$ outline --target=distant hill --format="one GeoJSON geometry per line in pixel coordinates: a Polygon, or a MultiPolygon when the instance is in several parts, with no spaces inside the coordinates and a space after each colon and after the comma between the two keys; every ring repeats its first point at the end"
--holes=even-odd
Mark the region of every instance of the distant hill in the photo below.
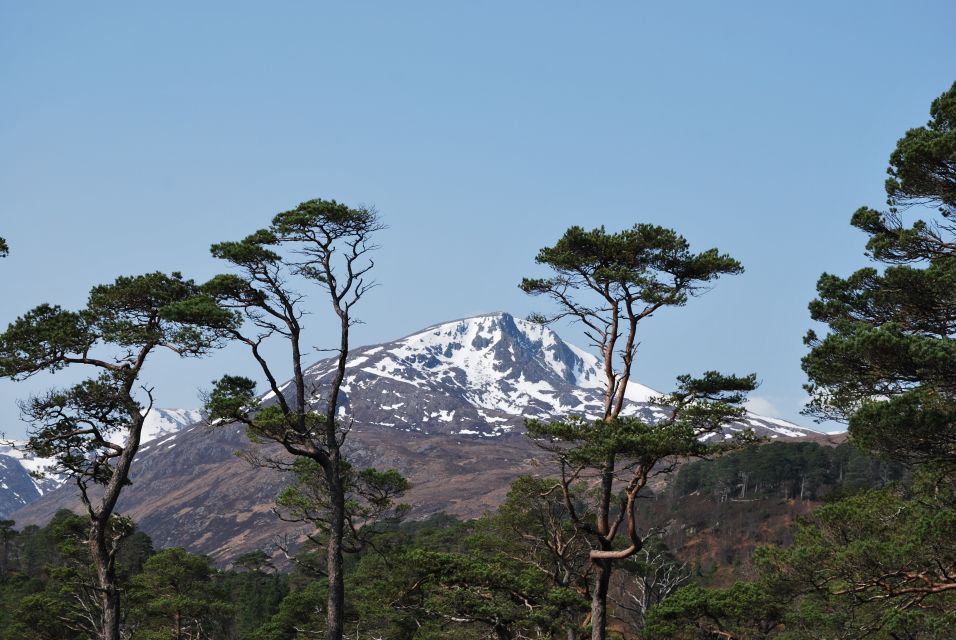
{"type": "MultiPolygon", "coordinates": [[[[406,500],[415,506],[411,518],[442,511],[469,518],[497,507],[513,479],[523,474],[543,472],[534,459],[541,453],[522,433],[525,417],[549,419],[572,414],[598,415],[602,406],[602,381],[594,356],[566,342],[550,329],[500,312],[436,325],[392,342],[358,348],[351,351],[340,410],[355,421],[349,440],[351,460],[360,465],[400,469],[415,485],[406,500]]],[[[135,518],[159,546],[183,546],[225,562],[240,552],[270,546],[275,534],[296,537],[301,533],[292,525],[279,522],[270,508],[285,479],[274,471],[254,468],[233,454],[252,446],[239,426],[213,427],[184,423],[200,419],[197,413],[165,411],[170,427],[144,445],[133,468],[132,485],[124,492],[119,511],[135,518]]],[[[11,515],[20,525],[45,522],[58,508],[78,506],[74,487],[65,485],[30,502],[11,515]]],[[[748,427],[769,438],[819,438],[822,434],[779,419],[749,414],[744,423],[731,426],[728,432],[748,427]]],[[[647,402],[658,393],[633,381],[629,386],[624,413],[653,420],[665,415],[665,408],[647,402]]],[[[334,361],[322,360],[308,369],[308,391],[318,407],[322,402],[334,361]]],[[[271,392],[263,397],[266,403],[274,402],[271,392]]]]}
{"type": "MultiPolygon", "coordinates": [[[[25,441],[0,442],[0,518],[6,518],[15,511],[37,500],[43,495],[60,487],[66,479],[50,471],[51,460],[37,457],[24,449],[25,441]]],[[[188,426],[203,420],[199,410],[161,409],[154,409],[147,414],[140,442],[144,443],[171,435],[188,426]]]]}

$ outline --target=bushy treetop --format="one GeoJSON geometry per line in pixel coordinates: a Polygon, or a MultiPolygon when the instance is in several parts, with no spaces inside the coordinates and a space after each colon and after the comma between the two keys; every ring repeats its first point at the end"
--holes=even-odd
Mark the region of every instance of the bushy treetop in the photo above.
{"type": "Polygon", "coordinates": [[[956,84],[932,104],[929,124],[907,131],[890,157],[886,186],[888,211],[861,208],[853,215],[852,224],[868,233],[867,254],[886,265],[883,270],[868,266],[846,277],[823,273],[817,284],[818,298],[810,303],[811,318],[828,325],[828,333],[822,337],[810,330],[804,340],[811,348],[802,365],[811,381],[807,388],[813,398],[807,412],[818,417],[846,421],[857,444],[903,461],[956,464],[956,321],[956,102],[956,84]],[[928,216],[907,226],[902,217],[912,210],[928,216]]]}
{"type": "Polygon", "coordinates": [[[688,242],[673,230],[650,224],[637,224],[631,228],[615,233],[608,233],[603,226],[589,231],[579,226],[571,227],[554,246],[541,249],[536,258],[537,263],[551,267],[558,275],[547,279],[524,278],[520,286],[527,294],[565,294],[568,289],[589,288],[603,297],[623,295],[650,305],[681,305],[703,284],[723,274],[741,273],[744,269],[738,261],[713,249],[694,254],[690,251],[688,242]]]}

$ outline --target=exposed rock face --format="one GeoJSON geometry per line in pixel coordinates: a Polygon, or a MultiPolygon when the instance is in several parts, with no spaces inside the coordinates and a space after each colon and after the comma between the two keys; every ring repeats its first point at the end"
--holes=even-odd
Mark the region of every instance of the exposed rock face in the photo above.
{"type": "Polygon", "coordinates": [[[0,519],[4,519],[18,509],[38,499],[41,494],[32,478],[17,458],[7,455],[0,455],[0,519]]]}
{"type": "MultiPolygon", "coordinates": [[[[548,419],[571,414],[599,415],[602,405],[602,382],[595,357],[563,341],[548,328],[500,313],[441,324],[393,342],[352,350],[339,409],[355,422],[349,437],[350,458],[356,465],[399,469],[415,486],[404,500],[414,505],[412,518],[442,511],[470,518],[494,509],[501,502],[513,478],[542,470],[531,461],[540,451],[521,434],[524,417],[548,419]]],[[[133,484],[125,490],[118,509],[134,518],[159,546],[183,546],[224,563],[241,552],[271,546],[276,536],[298,536],[297,526],[281,522],[270,509],[285,480],[275,471],[252,467],[234,453],[252,447],[240,426],[210,427],[201,424],[185,427],[178,423],[143,446],[133,468],[133,484]]],[[[20,525],[45,522],[59,507],[78,508],[75,488],[68,484],[12,514],[20,525]]],[[[809,437],[816,432],[779,420],[749,414],[745,425],[771,437],[809,437]]],[[[666,412],[647,401],[658,393],[633,381],[628,387],[626,413],[654,420],[666,412]]],[[[330,359],[308,368],[310,395],[320,405],[334,364],[330,359]]],[[[265,451],[278,456],[276,447],[265,451]]]]}
{"type": "MultiPolygon", "coordinates": [[[[547,327],[499,313],[440,324],[392,342],[352,350],[340,409],[360,423],[431,434],[449,434],[491,437],[520,431],[525,418],[549,419],[567,415],[601,416],[603,405],[604,380],[595,356],[567,343],[547,327]]],[[[666,414],[663,409],[647,402],[660,393],[631,380],[623,413],[655,420],[666,414]]],[[[758,435],[798,437],[816,432],[785,421],[749,414],[745,426],[753,428],[758,435]]],[[[308,368],[314,400],[321,402],[335,364],[329,359],[308,368]]]]}
{"type": "MultiPolygon", "coordinates": [[[[12,512],[29,504],[59,487],[66,481],[65,477],[52,472],[52,460],[35,456],[25,449],[26,441],[0,441],[0,518],[8,517],[12,512]]],[[[202,415],[198,410],[154,409],[147,414],[141,435],[142,449],[146,449],[150,441],[168,437],[188,426],[202,421],[202,415]]]]}

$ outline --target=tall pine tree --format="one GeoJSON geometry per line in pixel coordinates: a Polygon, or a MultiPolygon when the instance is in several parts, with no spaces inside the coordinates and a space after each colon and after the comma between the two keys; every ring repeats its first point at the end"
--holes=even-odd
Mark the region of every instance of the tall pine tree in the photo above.
{"type": "Polygon", "coordinates": [[[219,308],[211,298],[201,294],[198,285],[178,274],[155,273],[118,279],[113,283],[92,288],[86,307],[76,312],[44,303],[15,320],[0,337],[0,376],[20,381],[42,372],[56,373],[69,368],[94,372],[92,376],[64,389],[55,389],[25,401],[20,408],[32,427],[26,449],[39,457],[53,458],[56,472],[69,476],[77,486],[89,523],[88,545],[95,567],[94,589],[99,601],[98,630],[104,640],[120,639],[120,591],[117,584],[116,557],[119,541],[132,530],[128,521],[114,514],[122,489],[129,484],[130,471],[139,447],[144,420],[153,406],[154,390],[143,378],[144,369],[154,352],[165,349],[183,357],[201,356],[217,345],[223,330],[235,324],[234,314],[219,308]]]}
{"type": "Polygon", "coordinates": [[[899,141],[889,160],[886,210],[861,207],[850,222],[868,234],[867,255],[883,268],[867,267],[844,278],[824,273],[817,284],[818,298],[809,304],[812,318],[827,325],[828,331],[822,338],[809,331],[805,342],[812,348],[803,361],[813,399],[808,411],[818,416],[846,420],[852,440],[867,450],[918,467],[913,498],[883,495],[833,506],[822,512],[815,533],[826,542],[815,556],[830,563],[827,586],[832,597],[879,603],[876,612],[881,619],[890,614],[903,621],[907,615],[931,613],[928,624],[952,625],[956,617],[956,547],[952,534],[956,524],[956,84],[932,103],[928,124],[909,130],[899,141]],[[855,519],[860,523],[851,535],[825,539],[825,534],[855,519]],[[904,219],[912,213],[921,216],[909,225],[904,219]]]}
{"type": "MultiPolygon", "coordinates": [[[[338,202],[315,199],[276,215],[269,226],[237,242],[225,242],[212,246],[213,255],[230,263],[235,272],[216,276],[203,287],[224,309],[241,313],[247,322],[231,331],[232,338],[247,346],[266,380],[271,398],[267,403],[259,401],[254,380],[226,375],[216,383],[205,404],[211,419],[245,423],[251,438],[279,443],[288,454],[310,462],[294,465],[278,460],[260,460],[266,464],[312,474],[314,481],[306,491],[286,495],[293,503],[311,492],[313,500],[308,505],[298,504],[300,517],[318,506],[322,513],[316,518],[301,518],[322,524],[326,560],[324,570],[328,583],[325,633],[328,640],[341,640],[344,632],[345,588],[343,555],[356,538],[347,532],[363,515],[377,511],[374,504],[377,488],[362,496],[356,474],[345,458],[344,446],[352,422],[338,411],[353,325],[358,321],[353,311],[374,284],[370,277],[374,234],[383,228],[374,209],[352,208],[338,202]],[[338,324],[332,375],[316,387],[306,377],[303,294],[293,288],[296,282],[318,288],[338,324]],[[280,383],[281,370],[264,356],[263,347],[272,337],[286,342],[292,378],[287,386],[280,383]]],[[[389,501],[404,483],[400,478],[376,476],[386,486],[389,501]]],[[[297,474],[300,490],[304,474],[297,474]]]]}
{"type": "Polygon", "coordinates": [[[681,307],[718,277],[743,272],[740,262],[713,249],[693,254],[686,240],[671,229],[642,223],[618,233],[571,227],[554,246],[541,249],[535,260],[555,272],[550,278],[525,278],[519,286],[529,294],[550,297],[557,305],[557,313],[537,318],[549,323],[566,317],[580,323],[598,354],[605,378],[604,412],[597,420],[582,416],[551,422],[528,420],[528,434],[556,457],[562,474],[554,489],[563,495],[568,516],[578,531],[589,540],[592,575],[590,624],[592,640],[607,638],[608,592],[614,564],[639,552],[644,542],[636,517],[636,501],[653,473],[675,457],[708,455],[748,439],[748,433],[711,445],[701,438],[718,432],[741,414],[744,394],[755,387],[755,376],[728,376],[712,371],[699,378],[680,376],[677,391],[658,401],[670,408],[666,417],[653,423],[624,413],[629,382],[635,367],[640,323],[665,307],[681,307]],[[597,484],[596,499],[588,500],[591,491],[582,491],[581,484],[597,484]]]}

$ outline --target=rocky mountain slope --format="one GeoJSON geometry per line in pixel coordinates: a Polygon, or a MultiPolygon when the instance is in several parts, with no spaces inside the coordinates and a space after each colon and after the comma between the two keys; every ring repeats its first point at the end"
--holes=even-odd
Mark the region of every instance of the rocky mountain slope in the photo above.
{"type": "MultiPolygon", "coordinates": [[[[23,441],[0,441],[0,518],[8,517],[12,512],[38,499],[45,494],[56,489],[62,485],[66,478],[51,472],[51,460],[38,457],[25,450],[23,441]]],[[[185,427],[201,421],[202,417],[198,410],[165,409],[154,409],[146,416],[141,439],[144,443],[176,433],[185,427]]]]}
{"type": "MultiPolygon", "coordinates": [[[[396,341],[355,349],[351,355],[340,410],[360,423],[422,433],[492,437],[520,431],[525,418],[551,419],[566,415],[600,416],[603,404],[603,380],[596,357],[562,340],[553,330],[539,324],[518,319],[505,312],[438,324],[396,341]]],[[[624,415],[640,415],[652,421],[664,415],[664,409],[648,402],[660,393],[633,381],[628,386],[624,415]]],[[[817,433],[787,421],[751,414],[743,425],[754,429],[759,435],[771,437],[797,437],[817,433]]],[[[334,362],[325,359],[308,369],[315,401],[321,402],[334,362]]]]}
{"type": "Polygon", "coordinates": [[[8,517],[13,511],[38,499],[42,494],[38,487],[40,483],[34,479],[23,465],[21,460],[16,457],[8,455],[0,455],[0,520],[8,517]]]}
{"type": "MultiPolygon", "coordinates": [[[[512,480],[522,474],[541,471],[534,459],[541,452],[521,434],[524,417],[551,418],[571,414],[597,415],[601,406],[601,382],[595,357],[561,340],[548,328],[501,313],[442,323],[389,343],[358,348],[351,352],[340,410],[355,421],[349,440],[352,460],[359,465],[399,469],[415,486],[405,500],[414,505],[413,518],[444,510],[464,517],[477,516],[499,504],[512,480]]],[[[296,527],[279,521],[270,509],[284,479],[272,470],[254,468],[233,454],[252,446],[237,425],[214,427],[198,424],[154,437],[142,449],[134,466],[133,484],[125,492],[119,510],[135,518],[160,546],[184,546],[223,561],[249,549],[270,547],[276,535],[298,536],[296,527]]],[[[43,522],[61,507],[76,507],[75,490],[68,484],[13,513],[19,524],[43,522]]],[[[773,418],[751,415],[733,430],[748,426],[772,438],[812,438],[816,432],[773,418]]],[[[625,412],[655,419],[665,410],[648,402],[657,393],[632,381],[625,412]]],[[[332,371],[331,359],[308,368],[310,393],[318,405],[332,371]]]]}

